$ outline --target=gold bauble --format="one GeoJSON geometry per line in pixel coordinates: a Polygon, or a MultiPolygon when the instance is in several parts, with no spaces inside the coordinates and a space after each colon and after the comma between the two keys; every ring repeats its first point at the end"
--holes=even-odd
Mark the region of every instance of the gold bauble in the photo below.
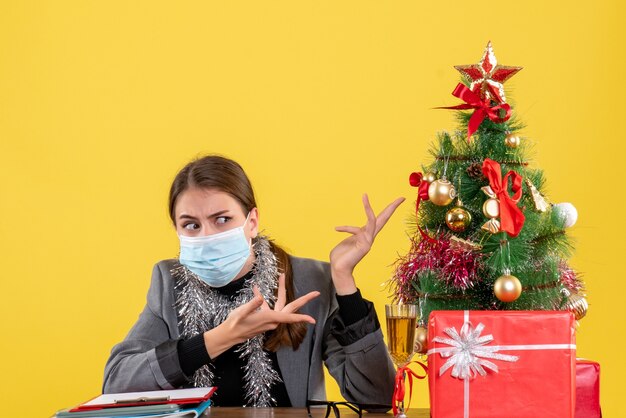
{"type": "Polygon", "coordinates": [[[520,137],[513,133],[509,133],[505,138],[505,145],[511,148],[516,148],[520,145],[521,141],[520,137]]]}
{"type": "Polygon", "coordinates": [[[483,205],[482,210],[484,214],[487,218],[493,219],[499,217],[500,213],[499,204],[498,200],[493,198],[490,198],[485,201],[483,205]]]}
{"type": "Polygon", "coordinates": [[[429,200],[436,205],[441,206],[445,206],[450,204],[456,196],[456,191],[452,183],[445,179],[439,179],[432,182],[429,187],[428,192],[429,200]]]}
{"type": "Polygon", "coordinates": [[[577,294],[572,294],[568,299],[566,305],[567,310],[573,313],[576,320],[582,319],[586,314],[588,310],[588,303],[584,296],[577,294]]]}
{"type": "Polygon", "coordinates": [[[452,231],[457,232],[462,232],[470,225],[471,221],[471,215],[465,208],[460,206],[457,206],[447,211],[445,220],[447,225],[452,231]]]}
{"type": "Polygon", "coordinates": [[[429,183],[431,183],[437,180],[436,174],[431,172],[427,172],[429,173],[425,173],[422,178],[422,181],[429,183]]]}
{"type": "Polygon", "coordinates": [[[520,296],[522,291],[522,287],[520,281],[516,277],[509,274],[506,274],[501,276],[495,281],[494,286],[494,294],[500,301],[505,302],[513,302],[520,296]]]}
{"type": "Polygon", "coordinates": [[[428,349],[428,332],[426,328],[421,326],[416,328],[415,335],[415,341],[414,350],[416,353],[425,354],[428,349]]]}

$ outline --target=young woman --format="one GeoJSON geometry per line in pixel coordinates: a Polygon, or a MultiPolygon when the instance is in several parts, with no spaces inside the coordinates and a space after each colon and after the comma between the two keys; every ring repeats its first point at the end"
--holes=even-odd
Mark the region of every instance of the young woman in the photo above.
{"type": "Polygon", "coordinates": [[[404,198],[396,199],[376,217],[365,195],[363,201],[368,221],[364,227],[341,226],[335,230],[352,234],[331,250],[329,263],[291,256],[259,232],[259,215],[252,187],[244,171],[236,162],[220,156],[206,156],[188,164],[176,176],[170,189],[169,212],[180,241],[180,258],[161,261],[155,265],[145,308],[125,339],[113,348],[106,366],[103,389],[105,393],[213,386],[219,387],[212,398],[215,406],[305,406],[307,400],[326,400],[323,363],[338,383],[342,394],[349,401],[365,404],[390,405],[393,389],[394,369],[387,353],[373,304],[362,298],[352,274],[356,265],[368,252],[376,236],[404,198]]]}

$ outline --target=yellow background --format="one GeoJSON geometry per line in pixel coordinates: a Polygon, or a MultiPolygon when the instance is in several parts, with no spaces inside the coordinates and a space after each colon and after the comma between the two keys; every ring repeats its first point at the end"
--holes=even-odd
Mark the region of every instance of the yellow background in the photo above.
{"type": "MultiPolygon", "coordinates": [[[[22,416],[44,417],[98,394],[110,347],[123,338],[144,305],[152,264],[177,255],[178,241],[167,219],[166,200],[169,184],[176,171],[197,154],[219,152],[240,161],[254,181],[265,231],[297,255],[324,259],[341,236],[332,229],[335,225],[364,223],[360,195],[367,191],[378,210],[398,195],[409,198],[383,232],[357,272],[360,287],[382,314],[387,292],[379,285],[389,277],[396,254],[407,250],[404,221],[410,215],[415,191],[407,185],[408,174],[429,158],[426,150],[437,131],[455,128],[453,112],[432,108],[459,103],[450,94],[460,77],[452,65],[476,63],[491,38],[500,64],[526,67],[506,84],[519,116],[527,125],[523,135],[537,143],[535,163],[545,170],[551,202],[573,201],[579,212],[579,223],[571,230],[578,243],[573,265],[585,275],[591,308],[578,334],[578,355],[599,361],[602,366],[602,401],[606,417],[626,416],[621,390],[624,371],[624,166],[624,10],[618,1],[575,2],[278,1],[182,2],[136,1],[3,1],[0,5],[0,238],[1,276],[0,416],[16,416],[18,410],[31,409],[22,416]]],[[[421,381],[412,405],[427,405],[426,383],[421,381]]],[[[339,396],[334,384],[329,384],[331,399],[339,396]]]]}

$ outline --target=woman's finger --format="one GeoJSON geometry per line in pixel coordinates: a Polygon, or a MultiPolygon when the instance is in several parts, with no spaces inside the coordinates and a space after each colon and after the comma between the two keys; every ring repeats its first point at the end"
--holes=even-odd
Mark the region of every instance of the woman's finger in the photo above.
{"type": "Polygon", "coordinates": [[[290,313],[282,311],[273,311],[272,320],[282,323],[291,323],[306,322],[312,324],[316,323],[314,318],[308,315],[302,314],[290,313]]]}
{"type": "Polygon", "coordinates": [[[338,226],[334,228],[336,229],[335,230],[339,232],[344,232],[349,233],[355,235],[360,232],[361,232],[361,228],[352,226],[338,226]]]}
{"type": "Polygon", "coordinates": [[[268,310],[270,309],[269,306],[264,298],[260,292],[260,291],[257,285],[254,285],[252,289],[254,294],[255,298],[260,298],[262,301],[261,306],[261,310],[268,310]]]}
{"type": "Polygon", "coordinates": [[[375,233],[376,229],[376,216],[370,204],[369,199],[367,194],[364,194],[362,198],[363,203],[365,210],[367,218],[367,222],[364,228],[366,233],[370,236],[373,237],[375,233]]]}
{"type": "Polygon", "coordinates": [[[247,316],[253,313],[260,307],[261,307],[264,301],[260,293],[254,295],[252,300],[240,306],[232,311],[234,312],[239,310],[242,316],[247,316]]]}
{"type": "Polygon", "coordinates": [[[271,310],[259,312],[253,316],[256,318],[254,319],[255,325],[252,332],[255,335],[261,332],[276,328],[279,323],[292,323],[305,322],[315,324],[315,319],[308,315],[292,313],[283,311],[278,311],[271,310]]]}
{"type": "Polygon", "coordinates": [[[380,213],[376,219],[374,236],[376,236],[384,226],[395,211],[399,205],[403,203],[405,199],[404,197],[400,197],[391,203],[384,209],[380,213]]]}
{"type": "Polygon", "coordinates": [[[298,311],[299,309],[311,300],[319,296],[321,292],[317,291],[312,291],[303,296],[302,296],[286,305],[282,311],[284,312],[291,313],[298,311]]]}
{"type": "Polygon", "coordinates": [[[279,311],[283,309],[285,305],[286,301],[285,277],[284,273],[279,274],[278,283],[278,291],[277,298],[276,302],[274,306],[274,310],[278,310],[279,311]]]}

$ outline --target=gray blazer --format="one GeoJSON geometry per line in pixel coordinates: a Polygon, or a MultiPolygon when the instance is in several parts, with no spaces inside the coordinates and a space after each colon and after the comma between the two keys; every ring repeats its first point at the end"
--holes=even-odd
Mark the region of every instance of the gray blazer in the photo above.
{"type": "MultiPolygon", "coordinates": [[[[296,298],[314,290],[321,291],[320,296],[307,304],[300,311],[315,318],[316,324],[309,327],[303,342],[295,352],[291,347],[281,347],[277,352],[278,364],[291,402],[294,407],[304,407],[307,399],[316,400],[326,400],[323,363],[338,383],[341,393],[346,400],[359,403],[390,405],[393,391],[394,369],[386,349],[373,305],[367,301],[369,312],[366,317],[346,327],[337,313],[338,308],[328,263],[303,258],[291,257],[296,298]]],[[[155,265],[145,307],[138,320],[122,342],[114,346],[105,368],[103,393],[168,389],[189,385],[189,379],[183,374],[178,360],[177,340],[181,338],[175,304],[174,280],[169,272],[178,260],[164,260],[155,265]]]]}

